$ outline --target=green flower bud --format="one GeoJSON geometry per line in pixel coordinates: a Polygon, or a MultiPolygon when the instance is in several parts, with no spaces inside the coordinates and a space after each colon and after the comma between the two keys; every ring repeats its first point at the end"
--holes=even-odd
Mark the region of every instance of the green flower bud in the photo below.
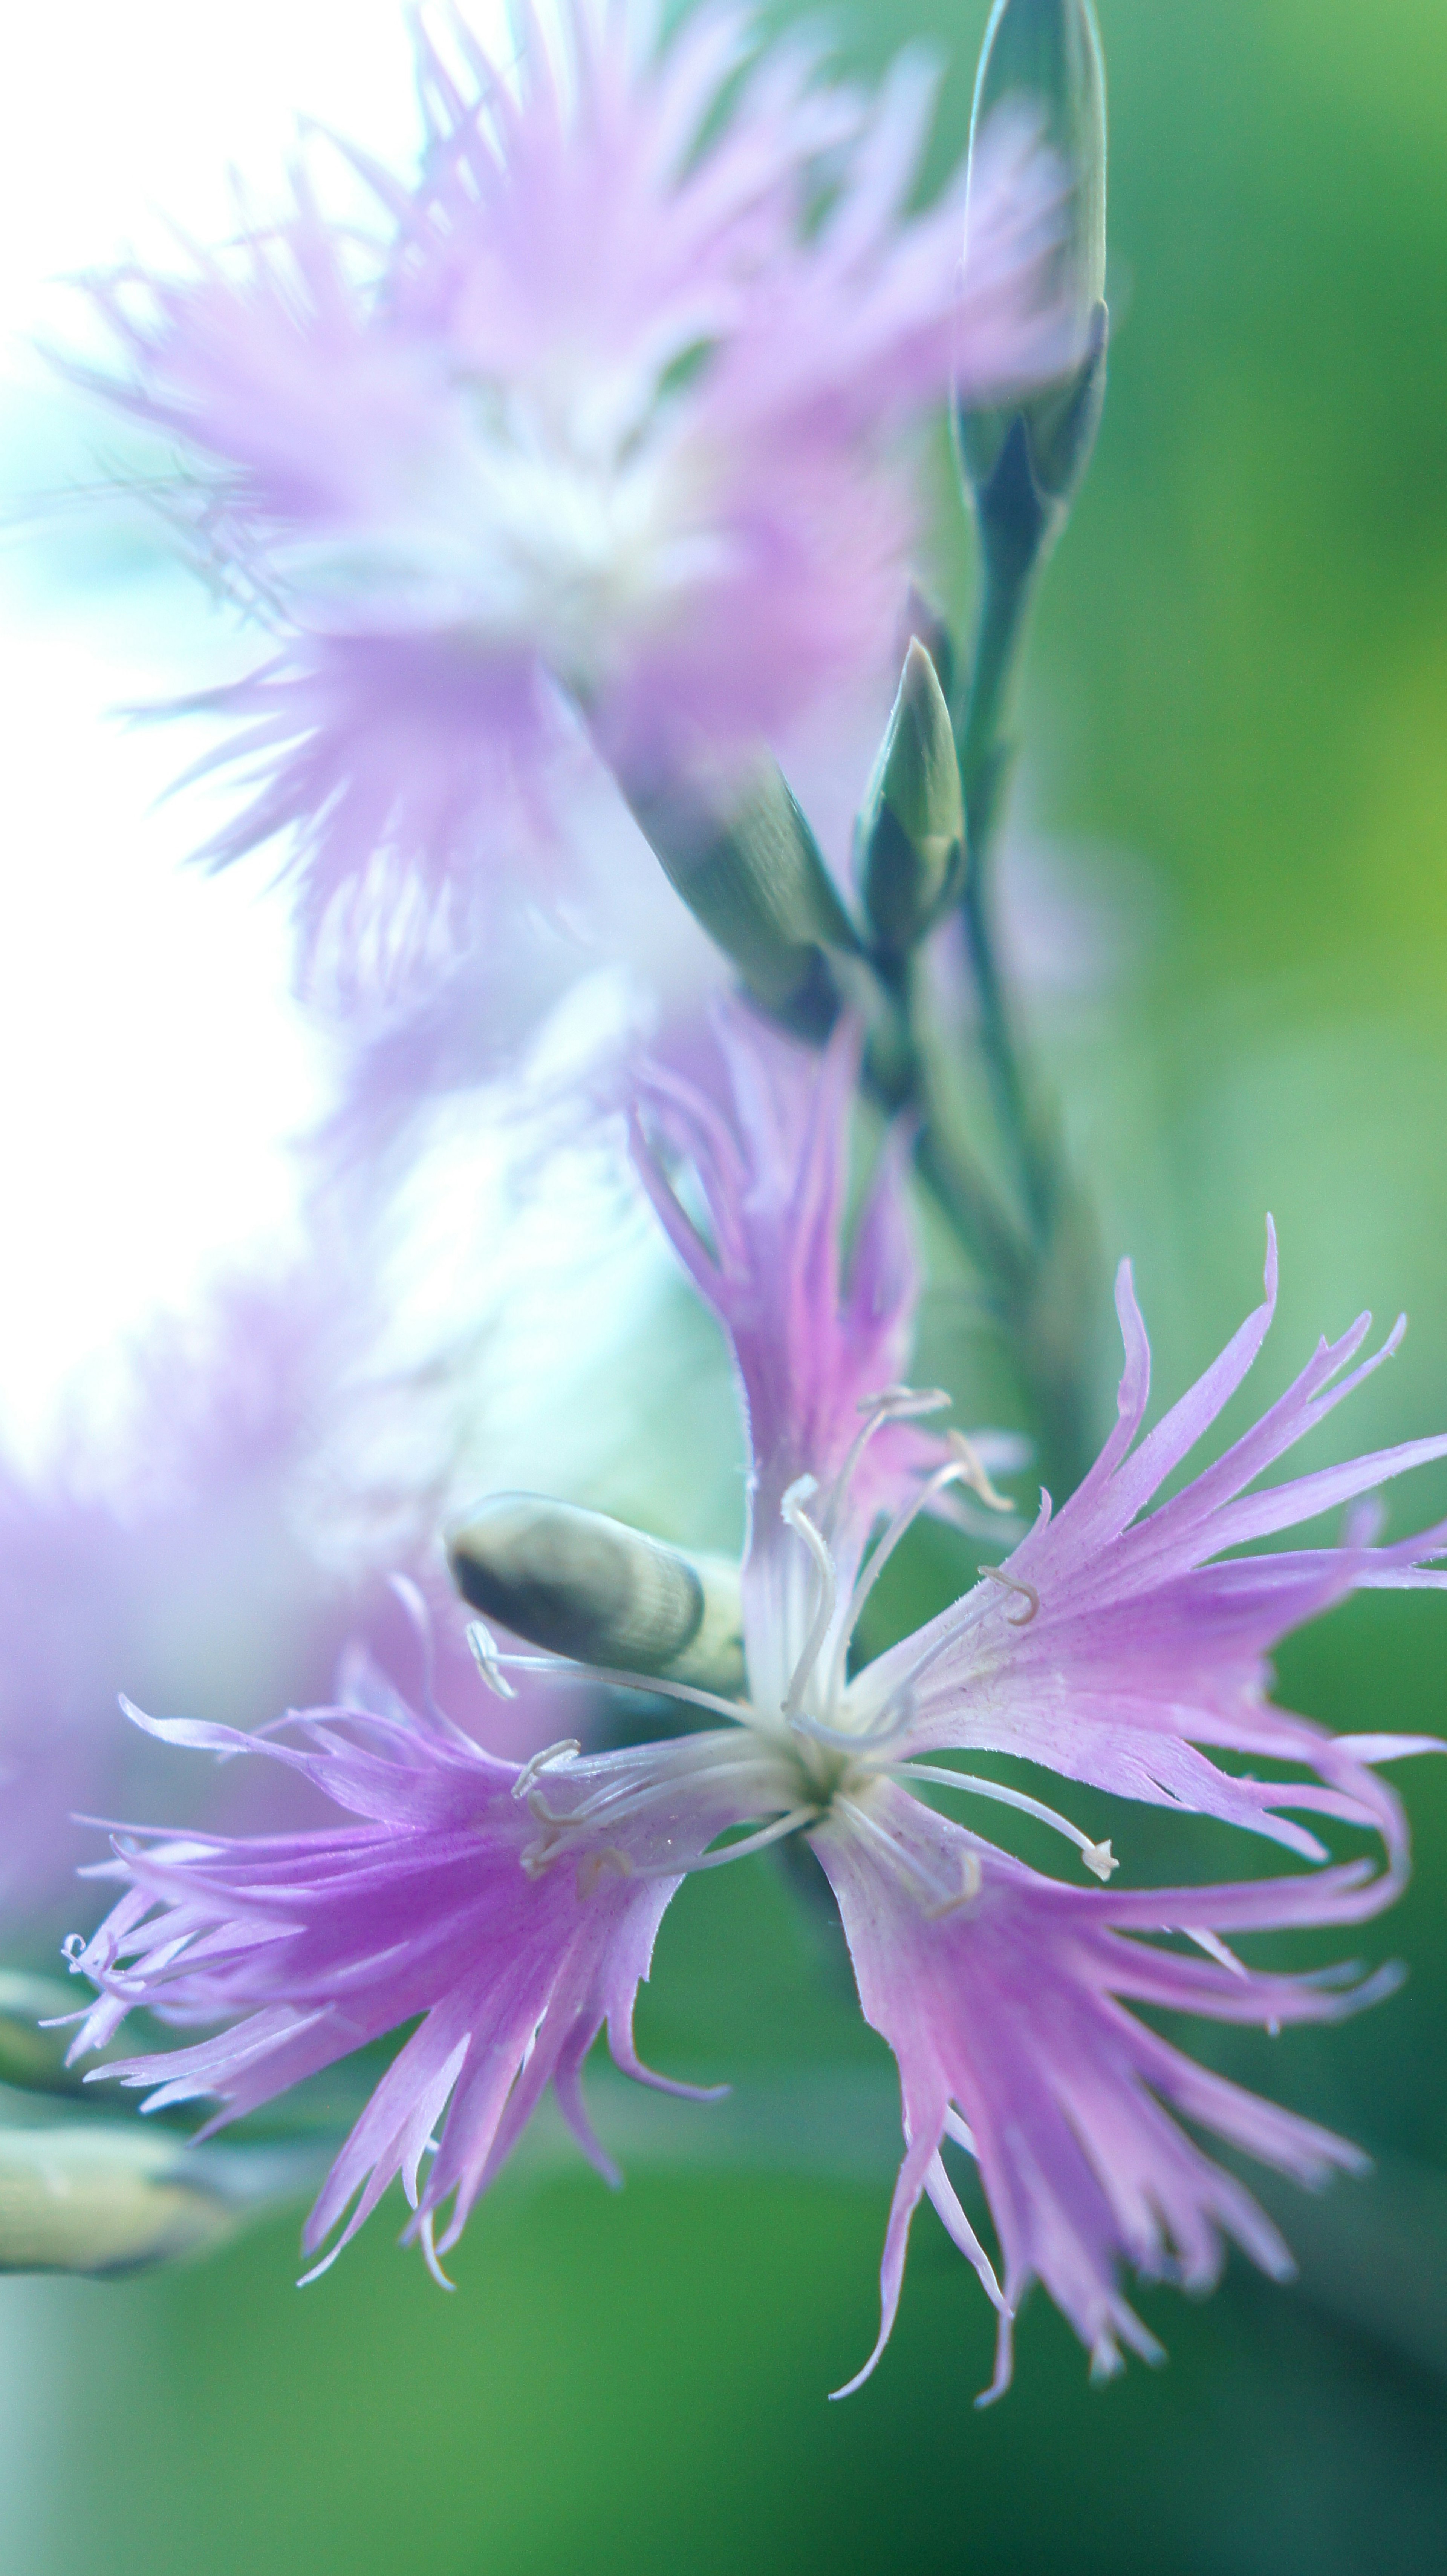
{"type": "Polygon", "coordinates": [[[0,2271],[64,2271],[95,2275],[117,2274],[210,2250],[233,2236],[244,2224],[309,2187],[317,2178],[318,2160],[310,2150],[283,2148],[192,2148],[173,2136],[121,2122],[76,2122],[0,2129],[0,2271]]]}
{"type": "Polygon", "coordinates": [[[806,819],[775,764],[764,760],[724,786],[685,777],[624,785],[631,808],[671,881],[709,935],[738,967],[747,985],[767,1007],[807,1025],[828,1026],[835,1008],[825,949],[857,952],[859,943],[806,819]]]}
{"type": "Polygon", "coordinates": [[[469,1605],[544,1649],[612,1670],[667,1678],[725,1693],[743,1688],[744,1666],[738,1566],[727,1558],[684,1554],[597,1512],[524,1493],[506,1493],[489,1498],[448,1535],[448,1558],[456,1586],[469,1605]]]}
{"type": "Polygon", "coordinates": [[[898,691],[866,801],[862,825],[862,892],[866,912],[882,953],[901,958],[916,946],[957,890],[963,870],[965,823],[957,757],[949,709],[930,653],[916,636],[910,642],[898,691]]]}
{"type": "Polygon", "coordinates": [[[1053,533],[1088,463],[1103,402],[1106,336],[1105,283],[1107,146],[1103,57],[1090,0],[997,0],[981,55],[972,120],[972,146],[993,114],[1009,101],[1043,115],[1042,140],[1064,160],[1073,180],[1066,227],[1052,280],[1077,357],[1059,381],[1005,408],[956,409],[956,430],[962,469],[988,535],[991,522],[1017,523],[1016,549],[1032,555],[1053,533]]]}

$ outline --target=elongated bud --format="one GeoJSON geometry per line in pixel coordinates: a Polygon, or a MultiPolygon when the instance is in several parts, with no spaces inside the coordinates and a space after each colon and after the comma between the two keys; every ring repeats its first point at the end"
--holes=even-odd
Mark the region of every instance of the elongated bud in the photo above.
{"type": "Polygon", "coordinates": [[[958,763],[949,708],[930,654],[917,637],[910,641],[901,681],[866,801],[862,837],[862,891],[865,908],[880,949],[888,956],[903,957],[919,942],[957,890],[963,873],[965,822],[958,763]]]}
{"type": "Polygon", "coordinates": [[[766,1007],[813,1027],[828,1028],[835,1009],[825,950],[857,951],[859,943],[806,819],[776,765],[764,760],[725,784],[678,777],[623,785],[633,812],[678,893],[766,1007]]]}
{"type": "Polygon", "coordinates": [[[122,2273],[209,2250],[316,2180],[319,2159],[308,2149],[190,2147],[173,2137],[127,2123],[86,2121],[0,2130],[0,2271],[62,2271],[95,2275],[122,2273]]]}
{"type": "Polygon", "coordinates": [[[542,1648],[611,1670],[667,1678],[729,1694],[743,1687],[744,1665],[738,1567],[726,1558],[691,1555],[664,1545],[603,1514],[530,1494],[506,1493],[491,1497],[448,1535],[448,1558],[456,1585],[468,1604],[542,1648]]]}
{"type": "Polygon", "coordinates": [[[1073,185],[1052,283],[1062,309],[1067,348],[1074,353],[1058,381],[1003,408],[957,409],[956,426],[962,470],[984,518],[1039,518],[1030,549],[1034,553],[1056,527],[1088,463],[1103,403],[1107,319],[1105,305],[1107,139],[1103,56],[1090,0],[997,0],[982,50],[972,121],[972,150],[992,115],[1010,105],[1043,116],[1042,140],[1065,162],[1073,185]]]}

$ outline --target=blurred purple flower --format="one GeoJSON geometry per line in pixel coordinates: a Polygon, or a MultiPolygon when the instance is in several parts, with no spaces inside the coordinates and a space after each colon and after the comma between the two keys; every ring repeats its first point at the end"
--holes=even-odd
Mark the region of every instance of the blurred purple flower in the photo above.
{"type": "MultiPolygon", "coordinates": [[[[397,1664],[415,1657],[414,1616],[389,1579],[397,1571],[422,1583],[432,1610],[432,1651],[442,1686],[476,1682],[461,1615],[433,1565],[437,1497],[419,1490],[405,1515],[357,1507],[346,1555],[331,1559],[320,1549],[314,1486],[328,1439],[345,1415],[349,1328],[333,1300],[292,1279],[272,1286],[232,1286],[187,1330],[165,1327],[140,1351],[120,1426],[68,1430],[52,1463],[27,1473],[0,1460],[0,1915],[15,1924],[66,1901],[71,1871],[89,1842],[73,1811],[105,1812],[162,1788],[153,1771],[141,1781],[127,1757],[137,1742],[114,1722],[119,1688],[225,1721],[261,1704],[325,1696],[347,1654],[360,1643],[397,1664]]],[[[254,1810],[253,1785],[233,1768],[219,1778],[205,1809],[209,1822],[254,1810]]],[[[537,1745],[530,1701],[509,1712],[508,1750],[523,1755],[537,1745]]]]}
{"type": "Polygon", "coordinates": [[[391,231],[369,267],[353,232],[326,219],[303,176],[290,214],[179,278],[124,271],[94,289],[131,362],[107,396],[185,444],[198,538],[235,593],[273,632],[275,656],[249,678],[193,702],[239,727],[217,759],[241,763],[258,792],[204,854],[220,865],[281,832],[292,835],[305,935],[347,971],[401,954],[443,956],[452,936],[564,899],[570,880],[556,809],[589,760],[585,726],[621,772],[645,774],[769,738],[878,667],[899,605],[915,509],[898,436],[945,392],[952,366],[979,397],[1061,366],[1060,323],[1043,301],[1068,178],[1026,115],[1000,119],[974,160],[966,269],[963,174],[925,212],[909,214],[934,83],[918,58],[901,60],[877,101],[822,77],[818,48],[797,38],[760,50],[753,20],[733,6],[699,10],[664,44],[654,8],[575,0],[555,33],[522,7],[516,61],[501,67],[457,24],[462,87],[427,34],[416,38],[427,151],[413,188],[351,152],[391,231]]]}
{"type": "MultiPolygon", "coordinates": [[[[1002,2316],[995,2392],[1008,2380],[1011,2318],[1032,2278],[1042,2279],[1105,2371],[1150,2342],[1116,2285],[1120,2264],[1199,2287],[1215,2278],[1227,2234],[1274,2273],[1288,2260],[1265,2215],[1173,2123],[1172,2109],[1306,2181],[1358,2160],[1344,2143],[1199,2069],[1123,2010],[1126,1999],[1266,2025],[1336,2016],[1382,1993],[1390,1977],[1260,1975],[1234,1958],[1227,1933],[1358,1921],[1392,1901],[1408,1866],[1401,1810],[1368,1766],[1423,1746],[1403,1736],[1336,1737],[1266,1705],[1263,1654],[1279,1635],[1358,1585],[1443,1584],[1421,1561],[1447,1552],[1443,1528],[1380,1550],[1358,1528],[1343,1547],[1206,1564],[1219,1549],[1290,1526],[1447,1450],[1447,1437],[1415,1442],[1242,1499],[1242,1490],[1321,1417],[1367,1326],[1328,1347],[1226,1456],[1143,1520],[1162,1479],[1212,1424],[1261,1345],[1275,1284],[1212,1368],[1139,1446],[1149,1354],[1125,1269],[1118,1292],[1127,1347],[1118,1426],[1079,1493],[937,1621],[851,1676],[848,1652],[869,1587],[913,1519],[955,1487],[993,1498],[979,1450],[918,1420],[927,1401],[900,1386],[917,1286],[898,1160],[887,1147],[846,1261],[839,1252],[858,1040],[846,1025],[821,1060],[736,1009],[699,1050],[693,1077],[651,1075],[643,1107],[675,1156],[670,1179],[640,1122],[637,1158],[676,1245],[730,1333],[747,1408],[754,1474],[744,1597],[748,1700],[658,1684],[712,1721],[706,1733],[596,1756],[565,1740],[517,1767],[486,1756],[435,1712],[424,1722],[369,1686],[345,1708],[304,1712],[301,1751],[204,1726],[139,1723],[181,1744],[260,1752],[299,1771],[361,1823],[299,1838],[125,1841],[105,1869],[126,1891],[77,1964],[102,1990],[76,2046],[107,2039],[135,2001],[184,2024],[246,2017],[195,2047],[106,2069],[169,2100],[215,2092],[231,2118],[414,2014],[425,2015],[342,2151],[306,2233],[313,2252],[345,2218],[348,2235],[400,2172],[428,2258],[447,2202],[446,2248],[552,2077],[575,2129],[596,2156],[575,2090],[584,2053],[606,2020],[618,2062],[635,2074],[631,2007],[664,1906],[683,1876],[802,1832],[836,1891],[866,2013],[900,2062],[906,2147],[885,2242],[879,2355],[895,2315],[910,2215],[927,2192],[1002,2316]],[[1322,1846],[1281,1813],[1294,1807],[1376,1831],[1389,1855],[1283,1880],[1141,1893],[1070,1889],[1023,1866],[925,1804],[940,1789],[1012,1808],[1061,1833],[1106,1884],[1116,1855],[1029,1793],[915,1757],[983,1743],[1120,1792],[1245,1824],[1322,1859],[1322,1846]],[[976,2156],[1004,2255],[1001,2286],[942,2163],[949,2141],[976,2156]],[[1261,1785],[1220,1772],[1200,1744],[1292,1759],[1316,1777],[1261,1785]],[[1204,1958],[1153,1945],[1182,1934],[1204,1958]]],[[[552,1657],[500,1655],[477,1631],[484,1671],[607,1680],[552,1657]]]]}

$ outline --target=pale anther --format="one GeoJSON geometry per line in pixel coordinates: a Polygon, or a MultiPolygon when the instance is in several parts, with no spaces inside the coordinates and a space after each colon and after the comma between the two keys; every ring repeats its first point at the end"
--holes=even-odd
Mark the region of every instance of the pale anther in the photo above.
{"type": "Polygon", "coordinates": [[[577,1756],[581,1751],[581,1741],[575,1738],[562,1739],[539,1750],[524,1765],[512,1786],[511,1794],[514,1799],[520,1801],[527,1797],[539,1774],[547,1767],[561,1760],[577,1756]]]}
{"type": "Polygon", "coordinates": [[[944,1436],[956,1459],[960,1471],[958,1481],[968,1486],[988,1508],[1003,1513],[1011,1513],[1015,1506],[997,1491],[979,1454],[964,1432],[952,1427],[944,1436]]]}
{"type": "Polygon", "coordinates": [[[466,1631],[467,1641],[485,1685],[494,1695],[506,1699],[515,1698],[517,1693],[502,1671],[497,1647],[488,1630],[479,1622],[471,1622],[466,1631]]]}
{"type": "Polygon", "coordinates": [[[996,1567],[984,1566],[980,1570],[983,1577],[1022,1596],[1026,1600],[1027,1608],[1022,1614],[1007,1614],[1007,1623],[1020,1628],[1030,1623],[1038,1613],[1040,1606],[1039,1592],[1034,1586],[996,1567]]]}
{"type": "Polygon", "coordinates": [[[859,1399],[856,1409],[862,1414],[876,1416],[881,1419],[901,1419],[937,1411],[949,1406],[953,1400],[948,1391],[940,1389],[914,1389],[903,1383],[892,1385],[859,1399]]]}

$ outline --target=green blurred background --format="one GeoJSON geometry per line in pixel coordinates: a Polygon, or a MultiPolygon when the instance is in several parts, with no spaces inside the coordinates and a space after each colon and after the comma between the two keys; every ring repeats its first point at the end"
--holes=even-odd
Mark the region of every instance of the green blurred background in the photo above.
{"type": "MultiPolygon", "coordinates": [[[[624,2193],[544,2150],[474,2219],[447,2299],[377,2220],[325,2281],[298,2297],[291,2217],[198,2267],[114,2283],[0,2282],[0,2334],[13,2574],[404,2570],[430,2576],[919,2569],[1238,2576],[1440,2567],[1447,2544],[1447,1763],[1403,1771],[1420,1851],[1416,1890],[1368,1948],[1412,1963],[1402,1994],[1332,2034],[1205,2035],[1201,2053],[1366,2142],[1382,2170],[1315,2203],[1266,2193],[1302,2253],[1302,2283],[1283,2292],[1234,2263],[1210,2304],[1146,2292],[1140,2306],[1171,2360],[1098,2391],[1070,2334],[1038,2296],[1022,2319],[1014,2393],[985,2415],[970,2406],[989,2374],[990,2320],[972,2278],[922,2211],[895,2338],[872,2384],[842,2408],[824,2403],[871,2342],[889,2169],[887,2064],[852,2018],[776,1876],[742,1869],[689,1885],[667,1921],[639,2022],[645,2055],[681,2074],[733,2078],[740,2111],[716,2140],[601,2091],[603,2132],[632,2148],[624,2193]],[[797,2134],[812,2061],[828,2114],[797,2134]]],[[[1039,831],[1144,865],[1154,881],[1146,958],[1108,995],[1033,1006],[1112,1254],[1133,1249],[1164,1392],[1206,1361],[1255,1296],[1266,1207],[1282,1228],[1283,1300],[1262,1394],[1364,1304],[1414,1312],[1405,1351],[1354,1406],[1340,1440],[1361,1447],[1447,1422],[1447,19],[1438,0],[1099,0],[1112,92],[1112,293],[1120,321],[1100,450],[1047,588],[1032,667],[1024,806],[1039,831]]],[[[1447,1725],[1443,1603],[1375,1597],[1340,1612],[1281,1656],[1282,1696],[1342,1727],[1447,1725]]],[[[909,15],[853,9],[848,40],[872,64],[916,27],[951,53],[940,160],[961,145],[984,7],[920,0],[909,15]]],[[[1423,1475],[1394,1504],[1394,1529],[1447,1509],[1447,1481],[1423,1475]]],[[[1174,1867],[1150,1820],[1131,1829],[1138,1867],[1174,1867]]],[[[925,1551],[914,1563],[919,1598],[940,1575],[925,1551]]]]}

